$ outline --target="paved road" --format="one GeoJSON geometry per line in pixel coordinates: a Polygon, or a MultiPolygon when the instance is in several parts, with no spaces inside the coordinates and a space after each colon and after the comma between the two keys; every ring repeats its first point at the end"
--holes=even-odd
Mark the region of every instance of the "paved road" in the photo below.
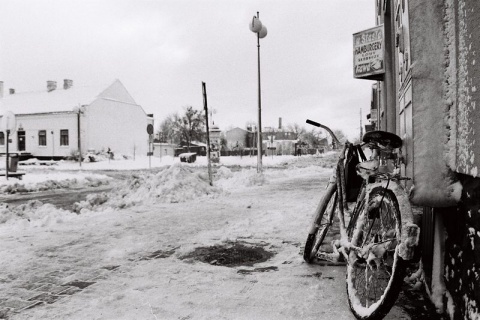
{"type": "Polygon", "coordinates": [[[59,208],[71,211],[73,203],[85,200],[88,194],[94,193],[107,192],[111,190],[112,186],[108,185],[108,186],[91,187],[87,188],[73,189],[52,190],[28,193],[5,195],[0,196],[0,203],[7,203],[16,206],[32,200],[38,200],[44,203],[49,203],[59,208]]]}

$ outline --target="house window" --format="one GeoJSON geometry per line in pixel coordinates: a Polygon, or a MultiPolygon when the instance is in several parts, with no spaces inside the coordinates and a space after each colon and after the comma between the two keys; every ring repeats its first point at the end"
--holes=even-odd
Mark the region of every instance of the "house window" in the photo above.
{"type": "Polygon", "coordinates": [[[5,137],[4,132],[0,132],[0,145],[5,145],[5,137]]]}
{"type": "Polygon", "coordinates": [[[38,134],[39,135],[38,139],[39,137],[39,146],[45,146],[47,145],[46,130],[40,130],[38,134]]]}
{"type": "Polygon", "coordinates": [[[69,144],[69,139],[68,130],[66,129],[62,130],[60,130],[60,146],[68,146],[69,144]]]}

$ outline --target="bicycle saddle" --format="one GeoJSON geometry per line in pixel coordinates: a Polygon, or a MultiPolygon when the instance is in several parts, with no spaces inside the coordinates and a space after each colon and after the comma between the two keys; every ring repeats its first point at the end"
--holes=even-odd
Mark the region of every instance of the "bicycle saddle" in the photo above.
{"type": "Polygon", "coordinates": [[[402,145],[402,141],[400,137],[395,134],[389,132],[381,131],[371,131],[366,133],[365,133],[362,140],[366,143],[374,142],[379,144],[385,147],[389,147],[394,149],[396,148],[400,148],[402,145]]]}

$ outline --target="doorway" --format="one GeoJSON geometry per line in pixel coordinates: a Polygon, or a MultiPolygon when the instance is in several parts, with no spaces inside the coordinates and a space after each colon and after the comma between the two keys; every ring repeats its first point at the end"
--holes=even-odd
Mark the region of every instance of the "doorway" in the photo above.
{"type": "Polygon", "coordinates": [[[26,149],[25,131],[18,131],[17,134],[17,141],[18,151],[25,151],[26,149]]]}

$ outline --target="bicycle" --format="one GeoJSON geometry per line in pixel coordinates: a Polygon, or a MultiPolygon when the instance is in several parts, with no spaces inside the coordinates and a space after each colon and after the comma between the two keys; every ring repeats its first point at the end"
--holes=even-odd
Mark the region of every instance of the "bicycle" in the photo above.
{"type": "MultiPolygon", "coordinates": [[[[363,136],[363,143],[354,145],[347,141],[341,150],[338,162],[323,197],[316,209],[313,222],[309,230],[303,256],[305,261],[309,263],[320,261],[343,261],[347,264],[346,285],[349,307],[356,318],[366,320],[381,319],[388,313],[398,297],[406,269],[406,263],[414,258],[419,240],[420,229],[413,221],[413,214],[406,192],[400,182],[409,179],[400,175],[399,165],[402,160],[401,153],[402,139],[394,134],[381,131],[370,131],[363,136]],[[361,186],[353,193],[357,195],[353,209],[348,211],[347,195],[353,188],[347,184],[345,173],[345,164],[351,169],[351,162],[357,156],[356,170],[361,180],[361,186]],[[340,239],[333,240],[330,245],[324,243],[325,238],[334,221],[335,211],[340,229],[340,239]],[[365,146],[371,149],[372,155],[368,161],[362,151],[365,146]]],[[[324,128],[328,128],[308,119],[307,123],[324,128]]],[[[334,142],[339,143],[334,134],[328,129],[334,142]]]]}

